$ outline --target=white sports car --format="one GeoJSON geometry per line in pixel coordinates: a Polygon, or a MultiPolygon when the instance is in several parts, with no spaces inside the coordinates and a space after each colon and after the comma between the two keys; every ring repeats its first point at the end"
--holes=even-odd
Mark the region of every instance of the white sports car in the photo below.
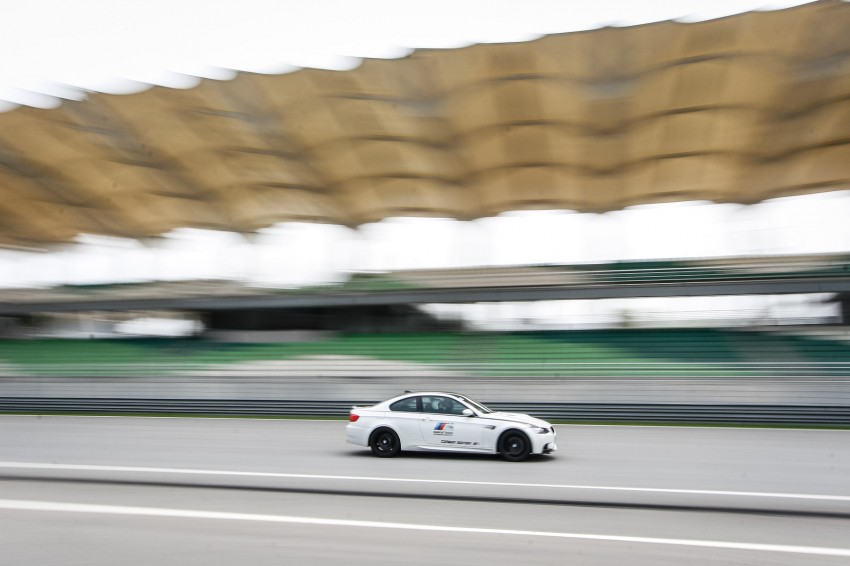
{"type": "Polygon", "coordinates": [[[374,455],[381,457],[392,457],[403,451],[432,451],[500,454],[507,461],[523,461],[531,454],[548,454],[556,449],[554,426],[547,422],[524,414],[496,412],[464,395],[442,392],[410,392],[369,407],[352,407],[346,429],[347,443],[370,447],[374,455]]]}

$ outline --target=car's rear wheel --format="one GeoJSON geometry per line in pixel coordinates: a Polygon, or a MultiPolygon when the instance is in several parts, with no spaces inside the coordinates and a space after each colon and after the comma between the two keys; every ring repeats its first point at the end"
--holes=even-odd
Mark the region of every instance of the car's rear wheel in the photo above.
{"type": "Polygon", "coordinates": [[[398,437],[395,432],[389,429],[380,429],[373,433],[370,443],[370,446],[373,454],[379,457],[392,457],[397,455],[400,451],[400,442],[398,437]]]}
{"type": "Polygon", "coordinates": [[[499,450],[502,458],[508,461],[515,462],[522,461],[528,458],[531,451],[531,444],[527,437],[522,433],[518,431],[509,431],[502,436],[500,443],[499,450]]]}

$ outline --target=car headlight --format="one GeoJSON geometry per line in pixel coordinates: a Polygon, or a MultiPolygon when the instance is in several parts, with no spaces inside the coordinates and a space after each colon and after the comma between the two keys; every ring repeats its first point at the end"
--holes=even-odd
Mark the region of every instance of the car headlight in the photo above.
{"type": "Polygon", "coordinates": [[[549,432],[549,429],[544,427],[540,427],[532,425],[529,425],[529,430],[532,432],[539,434],[545,434],[549,432]]]}

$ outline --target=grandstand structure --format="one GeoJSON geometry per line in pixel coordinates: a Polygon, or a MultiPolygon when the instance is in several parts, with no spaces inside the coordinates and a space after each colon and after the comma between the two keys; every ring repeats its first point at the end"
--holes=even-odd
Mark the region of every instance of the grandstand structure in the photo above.
{"type": "MultiPolygon", "coordinates": [[[[774,197],[846,190],[850,181],[850,2],[824,0],[802,6],[696,23],[671,22],[552,35],[531,42],[481,45],[449,50],[418,50],[399,60],[368,60],[352,71],[301,70],[283,75],[238,74],[232,81],[203,80],[198,87],[184,90],[155,87],[126,97],[94,93],[51,110],[23,108],[0,114],[0,247],[48,251],[85,233],[147,240],[185,226],[249,234],[282,221],[313,221],[354,227],[395,216],[432,216],[468,220],[516,210],[547,209],[604,212],[639,204],[690,200],[750,204],[774,197]]],[[[67,313],[189,313],[203,319],[209,331],[299,332],[276,343],[239,343],[207,339],[0,340],[0,412],[22,408],[92,411],[91,399],[142,412],[172,406],[203,412],[213,398],[219,411],[272,411],[236,403],[269,400],[343,402],[378,399],[401,388],[461,388],[488,401],[607,403],[718,407],[711,418],[736,405],[735,419],[746,419],[751,407],[766,406],[780,416],[791,406],[839,409],[831,423],[850,424],[850,342],[845,327],[705,328],[482,332],[424,314],[422,304],[656,297],[806,293],[832,294],[845,324],[850,323],[850,254],[810,255],[417,270],[355,274],[340,284],[294,289],[265,288],[222,280],[145,282],[0,290],[0,334],[4,318],[27,323],[67,313]]],[[[816,413],[798,417],[819,423],[816,413]]]]}
{"type": "Polygon", "coordinates": [[[773,329],[744,329],[678,328],[674,329],[611,329],[566,331],[481,332],[460,331],[340,334],[305,343],[225,344],[196,340],[146,339],[138,340],[101,340],[80,346],[79,341],[40,339],[21,342],[0,342],[0,358],[19,374],[61,376],[175,376],[187,372],[237,376],[277,376],[332,375],[371,378],[413,375],[524,378],[600,377],[757,377],[796,376],[803,367],[808,376],[846,376],[850,368],[850,332],[823,336],[773,329]]]}
{"type": "Polygon", "coordinates": [[[439,327],[418,314],[412,305],[457,303],[585,299],[802,293],[835,293],[844,323],[848,323],[848,297],[850,293],[850,254],[814,254],[798,256],[747,257],[651,261],[612,262],[570,265],[542,265],[441,269],[406,270],[380,273],[355,273],[339,284],[300,288],[265,288],[226,280],[195,280],[94,285],[69,285],[46,289],[5,289],[0,304],[0,315],[105,311],[115,312],[168,310],[202,315],[210,329],[307,329],[337,330],[373,326],[377,319],[386,319],[385,328],[404,329],[401,320],[423,331],[439,327]]]}
{"type": "Polygon", "coordinates": [[[199,340],[109,340],[101,341],[33,340],[18,343],[0,342],[0,412],[147,414],[267,415],[294,414],[344,416],[353,404],[373,402],[409,390],[439,389],[462,390],[500,409],[527,411],[553,419],[583,422],[710,422],[836,426],[850,426],[850,390],[845,386],[850,369],[850,337],[804,337],[767,331],[714,329],[630,330],[501,333],[485,332],[394,333],[341,335],[307,343],[223,344],[199,340]]]}
{"type": "Polygon", "coordinates": [[[56,109],[21,108],[0,115],[0,245],[25,249],[48,249],[84,233],[142,239],[155,237],[182,226],[248,233],[290,219],[355,226],[393,216],[431,216],[471,219],[521,209],[568,209],[584,212],[602,212],[645,203],[693,200],[749,204],[773,197],[840,190],[850,181],[850,34],[850,4],[826,0],[784,10],[753,12],[699,23],[668,22],[545,36],[532,42],[476,45],[455,50],[419,50],[400,60],[365,60],[357,69],[344,72],[308,69],[281,75],[240,74],[231,81],[203,80],[198,87],[184,90],[159,87],[128,96],[89,93],[83,101],[66,101],[56,109]]]}

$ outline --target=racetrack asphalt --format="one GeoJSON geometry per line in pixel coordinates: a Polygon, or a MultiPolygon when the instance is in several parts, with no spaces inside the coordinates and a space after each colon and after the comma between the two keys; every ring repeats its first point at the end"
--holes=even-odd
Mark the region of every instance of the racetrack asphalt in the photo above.
{"type": "Polygon", "coordinates": [[[409,454],[393,459],[374,459],[367,449],[345,444],[342,421],[320,421],[2,416],[0,420],[0,554],[3,565],[181,564],[456,564],[486,561],[493,564],[849,564],[850,552],[850,431],[661,427],[557,426],[559,452],[522,463],[506,463],[494,456],[409,454]]]}

